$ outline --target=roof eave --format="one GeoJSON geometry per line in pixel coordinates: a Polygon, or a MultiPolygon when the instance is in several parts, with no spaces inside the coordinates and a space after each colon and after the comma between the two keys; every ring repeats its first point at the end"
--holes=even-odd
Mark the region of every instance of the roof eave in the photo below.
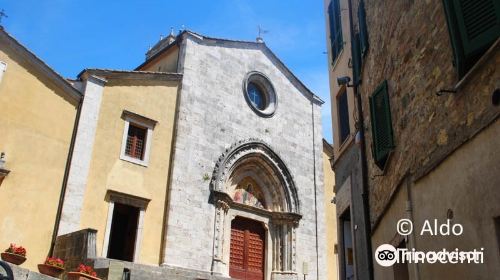
{"type": "Polygon", "coordinates": [[[124,70],[104,69],[83,69],[78,75],[79,79],[84,79],[89,76],[94,76],[101,77],[107,79],[116,79],[139,80],[153,80],[174,81],[178,81],[182,79],[182,74],[178,73],[162,72],[140,71],[128,71],[124,70]]]}
{"type": "Polygon", "coordinates": [[[44,74],[58,86],[72,99],[79,102],[82,97],[82,93],[79,91],[70,83],[63,77],[54,70],[32,52],[23,45],[12,36],[4,30],[4,28],[0,25],[0,40],[5,40],[13,50],[19,54],[34,66],[40,72],[44,74]]]}

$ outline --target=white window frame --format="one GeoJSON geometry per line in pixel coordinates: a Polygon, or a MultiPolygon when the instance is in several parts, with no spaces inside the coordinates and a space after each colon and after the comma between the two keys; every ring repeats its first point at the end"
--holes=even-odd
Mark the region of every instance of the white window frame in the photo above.
{"type": "Polygon", "coordinates": [[[0,61],[0,83],[1,83],[5,70],[6,72],[7,67],[7,63],[3,61],[0,61]]]}
{"type": "Polygon", "coordinates": [[[150,154],[152,142],[152,137],[153,131],[156,121],[136,114],[128,111],[123,111],[122,117],[125,121],[124,129],[123,132],[120,159],[129,162],[147,167],[149,163],[150,154]],[[147,129],[146,138],[144,149],[144,155],[142,160],[137,158],[131,157],[126,154],[126,146],[128,134],[130,123],[143,127],[147,129]]]}
{"type": "Polygon", "coordinates": [[[133,262],[139,262],[139,258],[140,254],[143,236],[144,218],[146,209],[148,204],[150,200],[145,198],[141,198],[110,190],[109,189],[107,195],[108,207],[108,213],[106,225],[102,250],[101,255],[103,258],[107,258],[108,250],[110,239],[111,228],[113,220],[114,208],[115,203],[119,203],[139,208],[139,215],[137,224],[136,239],[134,243],[134,251],[133,262]]]}

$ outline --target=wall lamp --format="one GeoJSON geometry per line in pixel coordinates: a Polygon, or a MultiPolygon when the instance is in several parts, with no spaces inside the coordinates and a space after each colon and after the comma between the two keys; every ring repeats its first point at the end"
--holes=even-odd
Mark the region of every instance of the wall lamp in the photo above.
{"type": "Polygon", "coordinates": [[[354,86],[353,84],[349,84],[349,83],[351,80],[351,78],[347,76],[343,76],[341,77],[337,77],[337,82],[339,86],[355,87],[354,86]]]}

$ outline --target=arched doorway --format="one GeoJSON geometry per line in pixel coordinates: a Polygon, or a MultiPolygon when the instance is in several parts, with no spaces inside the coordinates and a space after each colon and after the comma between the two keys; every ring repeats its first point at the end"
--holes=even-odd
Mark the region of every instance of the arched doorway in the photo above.
{"type": "Polygon", "coordinates": [[[213,266],[213,272],[239,279],[273,279],[296,275],[296,232],[301,216],[297,190],[292,176],[281,158],[266,144],[260,140],[248,139],[237,143],[228,149],[220,158],[216,165],[211,183],[211,199],[215,206],[213,266]],[[248,273],[256,265],[263,268],[259,270],[255,269],[256,274],[248,273]],[[258,251],[252,251],[255,255],[248,255],[254,245],[258,247],[258,251]],[[251,257],[255,257],[256,264],[251,263],[251,257]]]}
{"type": "Polygon", "coordinates": [[[260,222],[240,217],[236,217],[231,223],[230,256],[230,261],[229,274],[232,278],[244,280],[264,280],[265,270],[264,266],[265,262],[265,229],[260,222]]]}

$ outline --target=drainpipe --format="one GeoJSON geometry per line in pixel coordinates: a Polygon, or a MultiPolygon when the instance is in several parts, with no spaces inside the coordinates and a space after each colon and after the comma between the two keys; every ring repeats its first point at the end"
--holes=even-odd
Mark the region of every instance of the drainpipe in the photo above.
{"type": "MultiPolygon", "coordinates": [[[[412,223],[414,224],[413,206],[412,199],[411,191],[412,189],[409,182],[407,182],[406,185],[407,194],[406,209],[409,218],[412,223]]],[[[414,230],[410,235],[410,239],[412,247],[416,249],[416,236],[415,238],[416,233],[414,230]]],[[[415,269],[414,274],[415,274],[415,278],[416,280],[420,280],[420,276],[419,263],[415,263],[414,265],[415,269]]]]}
{"type": "Polygon", "coordinates": [[[68,178],[71,164],[74,147],[81,112],[81,108],[83,103],[84,95],[82,94],[77,107],[77,112],[75,118],[72,135],[65,168],[63,180],[58,205],[54,226],[52,236],[51,243],[49,251],[48,256],[53,256],[53,252],[59,228],[62,212],[67,185],[68,178]]]}
{"type": "MultiPolygon", "coordinates": [[[[316,139],[315,135],[315,131],[314,108],[314,103],[312,100],[311,104],[312,128],[312,138],[313,160],[313,171],[314,193],[314,198],[315,220],[315,234],[316,256],[316,268],[317,278],[315,279],[319,279],[319,252],[318,229],[318,222],[317,199],[317,191],[316,168],[316,160],[315,139],[316,139]]],[[[305,279],[305,274],[304,277],[305,279]]]]}
{"type": "MultiPolygon", "coordinates": [[[[363,209],[365,217],[364,222],[366,237],[367,251],[369,279],[373,279],[373,260],[371,244],[371,225],[369,219],[370,215],[369,211],[368,180],[367,166],[366,149],[366,145],[364,137],[364,123],[361,94],[357,91],[359,85],[358,81],[353,81],[353,91],[356,99],[358,120],[357,129],[358,138],[356,142],[359,141],[361,158],[361,168],[363,187],[363,191],[362,195],[363,201],[363,209]]],[[[349,26],[351,45],[351,58],[354,51],[354,28],[352,10],[352,4],[351,0],[348,0],[349,22],[349,26]]],[[[354,80],[354,68],[353,66],[352,74],[353,80],[354,80]]]]}

